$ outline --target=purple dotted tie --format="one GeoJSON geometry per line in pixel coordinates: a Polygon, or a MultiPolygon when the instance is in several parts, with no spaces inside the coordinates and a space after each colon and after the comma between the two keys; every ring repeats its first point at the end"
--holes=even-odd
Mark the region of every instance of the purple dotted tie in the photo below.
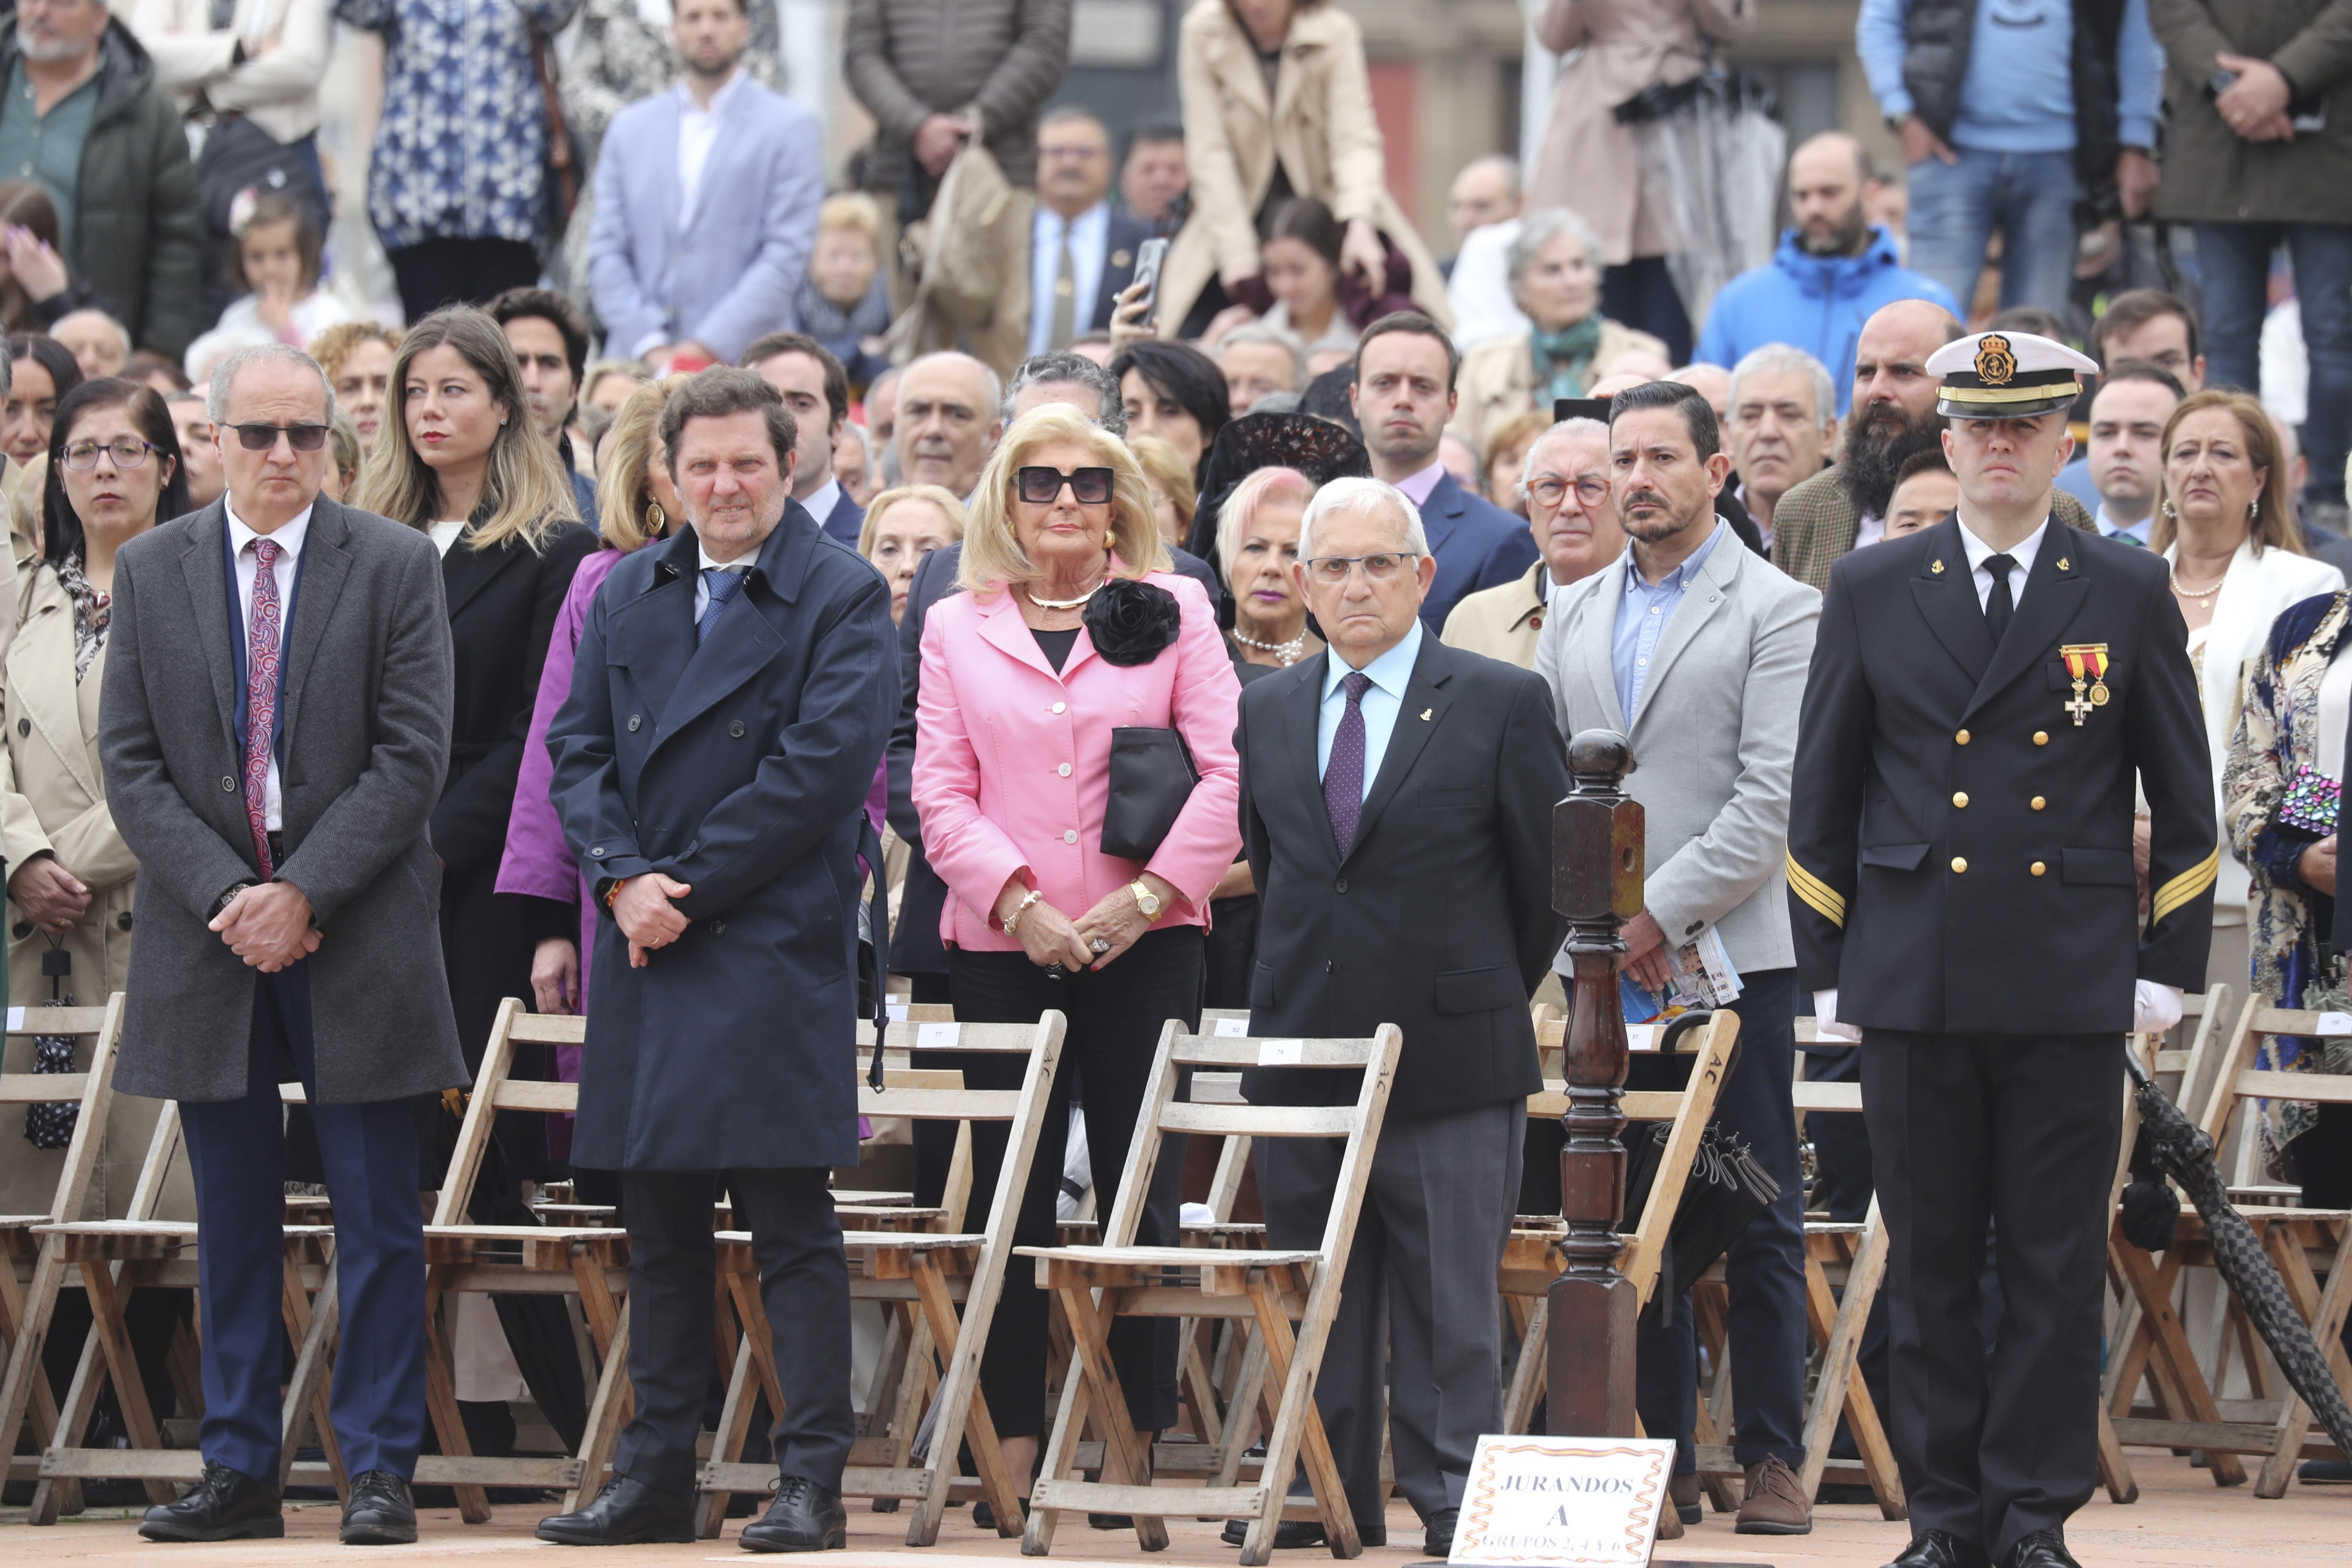
{"type": "Polygon", "coordinates": [[[1342,679],[1348,703],[1335,734],[1324,780],[1324,795],[1339,858],[1343,862],[1350,853],[1358,827],[1362,803],[1366,756],[1366,735],[1360,700],[1372,683],[1370,677],[1360,671],[1349,673],[1342,679]]]}

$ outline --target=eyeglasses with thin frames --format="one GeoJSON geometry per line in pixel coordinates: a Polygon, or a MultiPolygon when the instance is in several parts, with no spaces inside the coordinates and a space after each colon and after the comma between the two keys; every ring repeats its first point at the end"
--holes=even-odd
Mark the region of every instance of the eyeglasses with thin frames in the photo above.
{"type": "Polygon", "coordinates": [[[1580,504],[1588,510],[1597,508],[1606,502],[1610,492],[1607,481],[1596,476],[1585,475],[1571,483],[1556,477],[1548,475],[1527,483],[1524,487],[1527,494],[1549,509],[1558,509],[1572,487],[1580,504]]]}
{"type": "Polygon", "coordinates": [[[88,441],[76,442],[64,448],[63,458],[66,468],[85,472],[95,468],[101,453],[107,455],[119,470],[140,467],[145,463],[148,454],[155,448],[147,441],[124,438],[109,443],[88,441]]]}
{"type": "Polygon", "coordinates": [[[1383,583],[1394,580],[1420,557],[1418,552],[1373,553],[1357,557],[1315,557],[1304,563],[1310,575],[1320,584],[1336,586],[1344,584],[1359,566],[1369,582],[1383,583]]]}

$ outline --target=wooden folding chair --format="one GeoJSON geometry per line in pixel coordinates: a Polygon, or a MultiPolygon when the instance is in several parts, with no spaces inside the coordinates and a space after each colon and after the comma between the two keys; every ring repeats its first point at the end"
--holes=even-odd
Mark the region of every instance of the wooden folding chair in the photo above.
{"type": "MultiPolygon", "coordinates": [[[[1682,1090],[1626,1092],[1620,1105],[1629,1122],[1668,1121],[1671,1125],[1657,1174],[1643,1211],[1624,1233],[1619,1270],[1637,1287],[1637,1301],[1645,1308],[1657,1283],[1668,1233],[1729,1064],[1739,1022],[1734,1013],[1719,1009],[1703,1032],[1685,1033],[1683,1040],[1696,1040],[1690,1079],[1682,1090]]],[[[1559,1216],[1521,1215],[1507,1246],[1497,1287],[1519,1331],[1521,1347],[1505,1398],[1505,1430],[1516,1434],[1532,1430],[1547,1389],[1548,1289],[1565,1266],[1558,1248],[1566,1228],[1559,1216]]],[[[1528,1097],[1528,1120],[1562,1118],[1569,1105],[1564,1080],[1548,1079],[1544,1090],[1528,1097]]],[[[1538,1046],[1545,1059],[1554,1059],[1564,1043],[1566,1020],[1547,1008],[1550,1016],[1538,1021],[1538,1046]]]]}
{"type": "MultiPolygon", "coordinates": [[[[2140,1419],[2123,1413],[2113,1423],[2122,1442],[2203,1449],[2219,1482],[2239,1455],[2263,1456],[2254,1492],[2264,1499],[2281,1497],[2303,1458],[2342,1459],[2331,1442],[2312,1436],[2310,1410],[2284,1381],[2274,1392],[2267,1386],[2262,1346],[2234,1297],[2228,1306],[2222,1343],[2242,1349],[2256,1396],[2248,1419],[2225,1420],[2171,1306],[2172,1285],[2184,1264],[2211,1261],[2201,1216],[2185,1205],[2179,1233],[2160,1268],[2135,1247],[2117,1249],[2141,1316],[2117,1371],[2111,1399],[2127,1402],[2145,1370],[2167,1419],[2140,1419]]],[[[2352,1367],[2341,1341],[2352,1300],[2352,1212],[2241,1204],[2238,1210],[2256,1232],[2298,1313],[2307,1321],[2339,1388],[2352,1388],[2352,1367]]],[[[2273,1007],[2250,997],[2215,1070],[2200,1123],[2218,1148],[2249,1102],[2278,1099],[2352,1104],[2352,1076],[2265,1070],[2255,1066],[2263,1042],[2278,1035],[2317,1040],[2352,1036],[2342,1016],[2273,1007]]]]}
{"type": "MultiPolygon", "coordinates": [[[[911,1332],[884,1466],[852,1464],[843,1477],[844,1494],[916,1500],[906,1541],[911,1546],[932,1545],[951,1497],[982,1495],[1008,1536],[1017,1528],[1021,1493],[1006,1465],[979,1382],[980,1363],[1012,1251],[1014,1226],[1046,1114],[1066,1025],[1064,1014],[1047,1010],[1036,1025],[944,1023],[912,1020],[890,1026],[909,1036],[914,1063],[929,1050],[1017,1053],[1028,1058],[1019,1090],[968,1089],[961,1071],[891,1065],[887,1050],[885,1087],[877,1091],[860,1077],[860,1114],[961,1123],[960,1148],[968,1151],[972,1122],[1008,1122],[1008,1147],[979,1228],[918,1228],[887,1207],[840,1205],[853,1299],[904,1304],[919,1313],[919,1332],[911,1332]],[[934,1354],[940,1367],[925,1458],[915,1463],[911,1452],[934,1354]],[[958,1451],[968,1444],[980,1474],[971,1479],[958,1476],[958,1451]]],[[[702,1468],[702,1534],[716,1536],[731,1492],[764,1489],[774,1474],[772,1466],[738,1463],[759,1393],[779,1412],[783,1401],[750,1232],[728,1230],[718,1235],[720,1271],[740,1331],[713,1459],[702,1468]]]]}
{"type": "Polygon", "coordinates": [[[442,1453],[419,1458],[416,1481],[453,1486],[465,1521],[486,1523],[491,1516],[486,1489],[491,1486],[564,1489],[563,1510],[574,1510],[599,1486],[630,1409],[631,1394],[627,1377],[626,1232],[613,1224],[492,1226],[472,1224],[467,1215],[499,1110],[577,1112],[577,1083],[520,1079],[511,1076],[518,1046],[580,1046],[585,1042],[585,1018],[528,1013],[515,998],[500,1004],[431,1220],[425,1227],[426,1259],[427,1403],[442,1453]],[[458,1412],[448,1339],[439,1310],[450,1292],[577,1296],[601,1366],[580,1450],[569,1458],[474,1457],[458,1412]]]}
{"type": "Polygon", "coordinates": [[[51,1447],[59,1414],[55,1394],[42,1372],[41,1355],[58,1295],[71,1273],[60,1241],[35,1237],[36,1226],[80,1218],[98,1167],[113,1095],[112,1083],[120,1037],[121,997],[118,993],[103,1008],[8,1008],[7,1036],[57,1035],[92,1037],[89,1069],[75,1074],[0,1073],[0,1106],[76,1104],[79,1114],[49,1206],[46,1213],[0,1216],[0,1352],[5,1354],[0,1384],[0,1458],[8,1460],[7,1479],[30,1479],[38,1461],[14,1461],[17,1436],[29,1415],[37,1449],[51,1447]]]}
{"type": "Polygon", "coordinates": [[[1315,1500],[1297,1516],[1321,1520],[1334,1556],[1355,1557],[1362,1548],[1313,1395],[1401,1047],[1401,1032],[1384,1024],[1371,1039],[1274,1040],[1187,1034],[1171,1020],[1163,1032],[1103,1245],[1018,1249],[1036,1261],[1039,1284],[1058,1293],[1073,1334],[1075,1368],[1064,1383],[1059,1412],[1034,1492],[1023,1551],[1031,1556],[1049,1552],[1059,1512],[1066,1508],[1129,1514],[1145,1550],[1165,1549],[1167,1513],[1251,1518],[1240,1561],[1250,1568],[1267,1563],[1294,1464],[1302,1460],[1315,1500]],[[1259,1480],[1252,1486],[1154,1488],[1108,1349],[1108,1325],[1119,1317],[1251,1317],[1265,1345],[1268,1369],[1259,1405],[1269,1433],[1259,1480]],[[1139,1247],[1134,1242],[1163,1139],[1171,1131],[1223,1136],[1340,1138],[1347,1142],[1321,1246],[1297,1250],[1139,1247]],[[1350,1106],[1288,1107],[1181,1102],[1174,1097],[1184,1068],[1228,1070],[1253,1065],[1360,1070],[1361,1084],[1350,1106]],[[1102,1444],[1104,1481],[1081,1480],[1076,1448],[1090,1416],[1102,1444]]]}

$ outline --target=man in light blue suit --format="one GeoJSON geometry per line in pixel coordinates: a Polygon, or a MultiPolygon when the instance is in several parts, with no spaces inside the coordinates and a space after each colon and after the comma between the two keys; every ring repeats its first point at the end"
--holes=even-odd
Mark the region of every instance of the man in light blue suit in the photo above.
{"type": "Polygon", "coordinates": [[[793,300],[805,272],[824,192],[821,130],[814,115],[738,69],[751,34],[746,0],[677,0],[672,36],[685,68],[677,87],[628,105],[610,123],[598,157],[590,269],[593,300],[608,334],[607,352],[622,357],[658,357],[689,345],[730,363],[759,335],[791,325],[793,300]]]}

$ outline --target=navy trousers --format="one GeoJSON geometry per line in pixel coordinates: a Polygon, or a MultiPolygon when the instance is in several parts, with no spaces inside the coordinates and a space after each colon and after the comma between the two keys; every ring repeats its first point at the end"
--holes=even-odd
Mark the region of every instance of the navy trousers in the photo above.
{"type": "Polygon", "coordinates": [[[282,1312],[285,1136],[279,1083],[299,1079],[306,1089],[334,1216],[340,1312],[339,1345],[331,1384],[331,1417],[349,1474],[382,1469],[410,1479],[425,1426],[425,1258],[415,1115],[407,1100],[357,1104],[320,1103],[307,963],[299,962],[277,974],[257,974],[246,1094],[236,1100],[180,1103],[198,1208],[204,1412],[199,1442],[205,1458],[254,1478],[276,1480],[281,1445],[281,1384],[285,1371],[282,1312]]]}
{"type": "MultiPolygon", "coordinates": [[[[1729,1296],[1728,1346],[1735,1387],[1735,1460],[1745,1468],[1777,1456],[1794,1469],[1802,1463],[1807,1331],[1805,1319],[1803,1204],[1791,1090],[1796,990],[1793,969],[1745,974],[1743,994],[1730,1008],[1740,1019],[1738,1061],[1718,1092],[1714,1124],[1745,1142],[1764,1170],[1780,1184],[1780,1199],[1735,1239],[1725,1260],[1729,1296]]],[[[1636,1404],[1646,1433],[1676,1439],[1678,1472],[1693,1470],[1697,1349],[1687,1292],[1670,1303],[1662,1323],[1646,1313],[1637,1335],[1636,1404]]],[[[1632,1059],[1627,1087],[1648,1089],[1677,1088],[1689,1070],[1686,1061],[1638,1053],[1632,1059]]]]}

